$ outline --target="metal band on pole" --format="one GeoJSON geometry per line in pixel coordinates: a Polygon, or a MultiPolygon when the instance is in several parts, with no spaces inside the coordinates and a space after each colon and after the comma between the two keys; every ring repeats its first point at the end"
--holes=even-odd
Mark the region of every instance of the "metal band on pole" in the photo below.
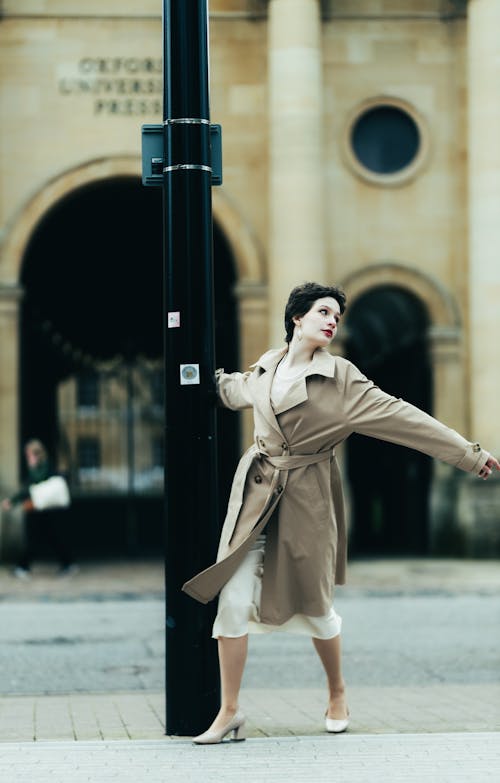
{"type": "Polygon", "coordinates": [[[196,124],[210,125],[210,120],[202,118],[168,118],[163,121],[163,125],[185,124],[189,124],[198,125],[196,124]]]}
{"type": "Polygon", "coordinates": [[[208,166],[199,164],[177,164],[169,166],[163,168],[163,173],[180,170],[200,170],[212,173],[212,168],[208,166]]]}

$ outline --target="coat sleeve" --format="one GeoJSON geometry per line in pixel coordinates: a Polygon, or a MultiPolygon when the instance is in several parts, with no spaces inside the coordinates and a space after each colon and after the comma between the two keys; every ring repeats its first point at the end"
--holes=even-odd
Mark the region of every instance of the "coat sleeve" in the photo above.
{"type": "Polygon", "coordinates": [[[225,373],[223,369],[219,369],[215,372],[217,387],[217,393],[223,405],[232,410],[240,410],[246,408],[252,407],[253,404],[248,385],[249,378],[253,375],[250,371],[243,373],[238,372],[230,373],[225,373]]]}
{"type": "Polygon", "coordinates": [[[490,455],[476,443],[471,443],[455,431],[411,404],[384,392],[362,374],[350,361],[347,368],[345,394],[344,398],[346,425],[350,433],[354,432],[412,448],[452,465],[462,470],[478,475],[490,455]]]}

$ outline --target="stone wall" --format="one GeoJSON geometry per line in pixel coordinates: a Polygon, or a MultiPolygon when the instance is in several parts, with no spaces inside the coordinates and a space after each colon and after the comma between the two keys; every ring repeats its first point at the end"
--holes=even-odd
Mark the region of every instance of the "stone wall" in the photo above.
{"type": "MultiPolygon", "coordinates": [[[[488,211],[488,198],[500,192],[498,168],[489,164],[497,158],[498,102],[490,94],[498,83],[494,41],[481,52],[482,31],[499,16],[497,0],[474,0],[469,4],[473,28],[469,29],[466,3],[456,0],[211,0],[210,5],[211,120],[223,125],[224,186],[214,190],[214,215],[226,237],[237,267],[242,369],[270,344],[282,340],[281,310],[291,285],[313,276],[344,284],[351,301],[375,285],[396,284],[413,292],[426,305],[431,325],[429,333],[434,374],[434,414],[471,439],[482,438],[491,449],[500,447],[494,390],[497,369],[498,273],[495,220],[488,211]],[[357,165],[348,137],[358,113],[378,101],[401,107],[413,117],[421,132],[421,149],[415,166],[401,178],[367,178],[357,165]],[[488,271],[481,270],[481,258],[488,252],[488,271]],[[480,134],[490,122],[486,148],[480,134]],[[489,290],[488,308],[480,307],[489,290]]],[[[18,331],[19,281],[24,250],[36,225],[51,206],[80,185],[110,176],[140,174],[140,124],[161,122],[161,0],[3,0],[0,28],[2,143],[0,151],[0,218],[2,243],[0,261],[0,492],[15,485],[18,469],[18,331]]],[[[460,502],[470,529],[470,507],[463,492],[460,502]]],[[[251,438],[251,420],[246,418],[244,442],[251,438]]]]}

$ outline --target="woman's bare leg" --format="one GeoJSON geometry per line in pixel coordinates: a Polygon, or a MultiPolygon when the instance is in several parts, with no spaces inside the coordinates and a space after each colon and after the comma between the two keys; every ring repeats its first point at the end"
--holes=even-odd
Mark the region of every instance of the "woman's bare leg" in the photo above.
{"type": "Polygon", "coordinates": [[[340,720],[347,718],[348,714],[347,705],[345,699],[345,683],[342,675],[341,654],[341,639],[339,635],[329,639],[318,639],[313,637],[312,641],[323,665],[327,677],[329,692],[329,698],[328,717],[340,720]]]}
{"type": "Polygon", "coordinates": [[[248,634],[237,638],[225,637],[218,637],[218,649],[221,680],[221,707],[210,729],[217,730],[227,724],[238,710],[239,693],[247,655],[248,645],[248,634]]]}

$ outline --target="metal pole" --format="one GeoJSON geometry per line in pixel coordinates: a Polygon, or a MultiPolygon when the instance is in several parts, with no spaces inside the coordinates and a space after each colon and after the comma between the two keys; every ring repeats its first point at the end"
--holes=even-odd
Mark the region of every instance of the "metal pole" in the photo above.
{"type": "Polygon", "coordinates": [[[205,730],[219,709],[219,685],[216,643],[210,638],[215,607],[201,605],[181,592],[183,582],[215,560],[218,535],[216,448],[216,417],[213,391],[214,349],[213,265],[209,97],[208,88],[208,19],[207,0],[164,0],[164,164],[163,173],[164,219],[165,354],[166,556],[166,734],[192,735],[205,730]]]}

